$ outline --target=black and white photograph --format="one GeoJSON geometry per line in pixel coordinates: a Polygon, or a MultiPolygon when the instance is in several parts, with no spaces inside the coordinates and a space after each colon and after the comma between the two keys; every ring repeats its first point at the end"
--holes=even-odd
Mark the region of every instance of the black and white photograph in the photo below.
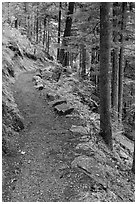
{"type": "Polygon", "coordinates": [[[1,4],[2,20],[2,73],[2,124],[1,150],[2,160],[2,202],[119,202],[135,202],[135,2],[91,1],[71,2],[63,1],[59,2],[45,1],[18,1],[8,2],[3,0],[1,4]]]}

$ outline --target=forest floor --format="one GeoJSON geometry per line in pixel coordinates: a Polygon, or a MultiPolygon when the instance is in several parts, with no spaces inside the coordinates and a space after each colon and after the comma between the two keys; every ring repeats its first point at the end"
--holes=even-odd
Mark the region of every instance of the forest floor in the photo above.
{"type": "Polygon", "coordinates": [[[76,117],[58,116],[48,104],[45,94],[35,89],[32,81],[35,71],[21,73],[18,77],[13,88],[14,92],[14,96],[19,109],[23,115],[25,128],[20,134],[20,149],[16,155],[7,158],[8,167],[5,185],[3,188],[3,197],[5,201],[18,202],[68,202],[82,202],[86,201],[90,202],[101,201],[126,201],[134,202],[134,177],[131,172],[126,169],[124,165],[120,164],[116,158],[112,156],[110,152],[102,147],[102,149],[97,149],[89,143],[93,147],[87,148],[81,148],[82,144],[86,146],[89,141],[89,136],[75,133],[70,130],[72,125],[79,126],[83,124],[82,120],[76,117]]]}

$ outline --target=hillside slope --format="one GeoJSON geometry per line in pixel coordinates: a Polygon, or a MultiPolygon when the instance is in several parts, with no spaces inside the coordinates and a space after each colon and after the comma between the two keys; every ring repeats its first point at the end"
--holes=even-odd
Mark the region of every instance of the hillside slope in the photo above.
{"type": "Polygon", "coordinates": [[[91,83],[85,82],[80,82],[77,75],[70,70],[65,72],[61,71],[61,76],[60,81],[56,80],[56,75],[63,68],[54,61],[50,61],[42,54],[33,55],[33,47],[25,37],[20,35],[19,31],[5,27],[3,31],[3,94],[2,102],[3,120],[3,201],[22,202],[34,202],[39,201],[43,202],[56,201],[60,202],[67,201],[87,202],[103,201],[107,202],[116,201],[134,201],[134,176],[131,172],[133,149],[133,142],[124,137],[117,129],[113,128],[113,153],[108,150],[99,134],[98,98],[94,95],[94,87],[91,83]],[[68,107],[73,107],[72,113],[68,113],[63,115],[58,112],[60,106],[52,107],[57,100],[66,100],[68,107]],[[34,81],[39,74],[39,69],[43,78],[37,77],[38,81],[34,81]],[[42,84],[43,90],[39,89],[42,84]]]}

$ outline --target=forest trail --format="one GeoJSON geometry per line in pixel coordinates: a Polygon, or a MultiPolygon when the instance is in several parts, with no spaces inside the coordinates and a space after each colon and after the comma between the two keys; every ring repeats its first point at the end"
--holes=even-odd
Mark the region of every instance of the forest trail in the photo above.
{"type": "Polygon", "coordinates": [[[100,147],[99,149],[94,139],[94,137],[89,139],[89,136],[84,133],[78,133],[70,131],[72,125],[82,127],[84,124],[83,120],[78,117],[74,117],[60,116],[56,113],[54,111],[48,103],[46,96],[46,88],[40,93],[34,86],[32,79],[36,72],[34,71],[29,71],[19,75],[13,87],[14,97],[19,109],[23,116],[25,129],[20,132],[19,143],[19,149],[16,155],[7,156],[8,167],[6,170],[6,183],[3,189],[3,198],[5,201],[16,202],[85,202],[110,201],[134,201],[133,184],[132,186],[133,180],[128,172],[123,170],[127,166],[123,162],[118,164],[118,161],[123,161],[115,155],[116,156],[111,157],[111,152],[109,153],[102,143],[98,144],[100,147]],[[131,182],[129,183],[127,178],[130,178],[131,182]]]}
{"type": "Polygon", "coordinates": [[[72,124],[76,125],[77,121],[73,121],[65,117],[58,116],[49,108],[48,104],[44,99],[44,95],[40,95],[40,92],[33,87],[32,78],[34,74],[33,72],[27,72],[20,75],[19,76],[15,84],[14,92],[16,101],[21,112],[24,118],[25,128],[22,134],[21,140],[22,152],[24,152],[21,159],[22,164],[21,167],[21,172],[15,186],[15,190],[12,192],[11,199],[12,202],[33,202],[40,201],[38,202],[59,201],[68,201],[70,196],[75,192],[68,190],[71,188],[69,183],[66,178],[62,176],[65,171],[65,175],[69,174],[69,167],[71,162],[75,156],[72,151],[73,145],[70,140],[71,140],[72,134],[69,130],[72,124]]]}

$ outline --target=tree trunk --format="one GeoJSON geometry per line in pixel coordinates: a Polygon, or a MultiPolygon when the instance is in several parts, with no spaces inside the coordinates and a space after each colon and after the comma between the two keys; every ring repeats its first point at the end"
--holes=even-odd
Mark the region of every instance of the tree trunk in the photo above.
{"type": "Polygon", "coordinates": [[[7,2],[8,6],[8,23],[10,23],[10,16],[9,18],[10,14],[10,2],[7,2]]]}
{"type": "MultiPolygon", "coordinates": [[[[118,62],[119,56],[119,51],[118,47],[114,47],[113,49],[112,64],[112,73],[111,90],[112,90],[111,97],[111,102],[113,114],[114,119],[117,120],[118,116],[117,114],[118,112],[118,72],[119,66],[118,62]]],[[[115,30],[113,32],[113,42],[116,43],[118,42],[118,30],[117,32],[118,28],[118,19],[116,18],[118,14],[118,7],[117,9],[118,3],[113,3],[113,27],[115,30]]]]}
{"type": "Polygon", "coordinates": [[[82,60],[82,50],[80,46],[79,55],[79,65],[78,74],[79,78],[81,78],[81,74],[82,60]]]}
{"type": "Polygon", "coordinates": [[[84,44],[81,44],[81,59],[82,57],[81,62],[81,77],[84,79],[86,75],[86,49],[84,44]]]}
{"type": "Polygon", "coordinates": [[[134,149],[133,158],[132,167],[132,171],[135,175],[135,142],[134,145],[134,149]]]}
{"type": "Polygon", "coordinates": [[[43,38],[43,46],[44,48],[46,37],[46,16],[44,19],[44,25],[43,38]]]}
{"type": "Polygon", "coordinates": [[[46,45],[46,49],[47,53],[49,53],[50,43],[50,37],[49,24],[49,17],[47,21],[48,26],[46,27],[48,27],[47,34],[47,40],[45,41],[47,41],[46,45]]]}
{"type": "Polygon", "coordinates": [[[30,17],[28,13],[27,18],[27,36],[30,41],[31,39],[31,35],[30,34],[31,28],[30,21],[30,17]]]}
{"type": "Polygon", "coordinates": [[[25,18],[25,27],[27,35],[28,35],[28,2],[24,2],[24,6],[25,18]]]}
{"type": "Polygon", "coordinates": [[[97,65],[99,61],[99,52],[98,54],[99,47],[97,46],[93,48],[92,48],[91,63],[91,73],[90,77],[91,75],[90,80],[94,82],[96,87],[96,90],[99,91],[99,76],[95,74],[93,76],[92,74],[92,70],[94,72],[98,70],[94,70],[96,69],[92,67],[96,67],[96,63],[97,65]]]}
{"type": "Polygon", "coordinates": [[[36,14],[37,12],[36,17],[36,44],[38,44],[38,39],[39,41],[38,36],[38,31],[39,27],[38,16],[38,2],[37,4],[37,9],[36,14]]]}
{"type": "Polygon", "coordinates": [[[127,4],[128,3],[124,2],[122,4],[122,14],[121,29],[121,37],[120,42],[121,40],[121,45],[119,57],[119,83],[118,98],[118,113],[120,123],[122,119],[122,115],[123,101],[123,86],[124,70],[124,44],[123,46],[124,41],[124,37],[123,32],[125,29],[125,20],[126,8],[127,4]]]}
{"type": "Polygon", "coordinates": [[[105,2],[101,3],[100,12],[100,133],[108,147],[112,150],[113,149],[112,140],[112,130],[110,118],[110,85],[109,80],[110,52],[110,39],[111,35],[110,20],[110,7],[111,3],[108,3],[105,2]]]}
{"type": "MultiPolygon", "coordinates": [[[[75,3],[73,2],[69,2],[68,11],[67,15],[65,28],[63,38],[62,45],[63,47],[69,45],[68,44],[68,40],[67,37],[71,36],[71,29],[72,23],[72,19],[71,15],[73,14],[74,6],[75,3]]],[[[59,59],[62,65],[64,66],[68,66],[69,61],[68,56],[69,56],[67,50],[66,53],[64,48],[62,48],[60,51],[60,59],[59,59]]]]}
{"type": "MultiPolygon", "coordinates": [[[[60,41],[61,27],[61,1],[59,4],[59,14],[58,27],[58,44],[60,47],[60,41]]],[[[60,50],[60,48],[58,48],[57,53],[57,60],[59,60],[60,50]]]]}
{"type": "Polygon", "coordinates": [[[15,22],[15,28],[18,29],[18,19],[16,17],[15,22]]]}
{"type": "Polygon", "coordinates": [[[71,51],[69,58],[70,65],[73,70],[73,53],[71,51]]]}
{"type": "Polygon", "coordinates": [[[39,21],[39,43],[41,43],[42,37],[42,24],[40,20],[39,21]]]}
{"type": "Polygon", "coordinates": [[[33,28],[34,35],[33,39],[34,37],[34,41],[37,41],[35,40],[36,38],[36,34],[35,36],[36,30],[36,25],[35,21],[36,19],[34,14],[33,28]]]}

